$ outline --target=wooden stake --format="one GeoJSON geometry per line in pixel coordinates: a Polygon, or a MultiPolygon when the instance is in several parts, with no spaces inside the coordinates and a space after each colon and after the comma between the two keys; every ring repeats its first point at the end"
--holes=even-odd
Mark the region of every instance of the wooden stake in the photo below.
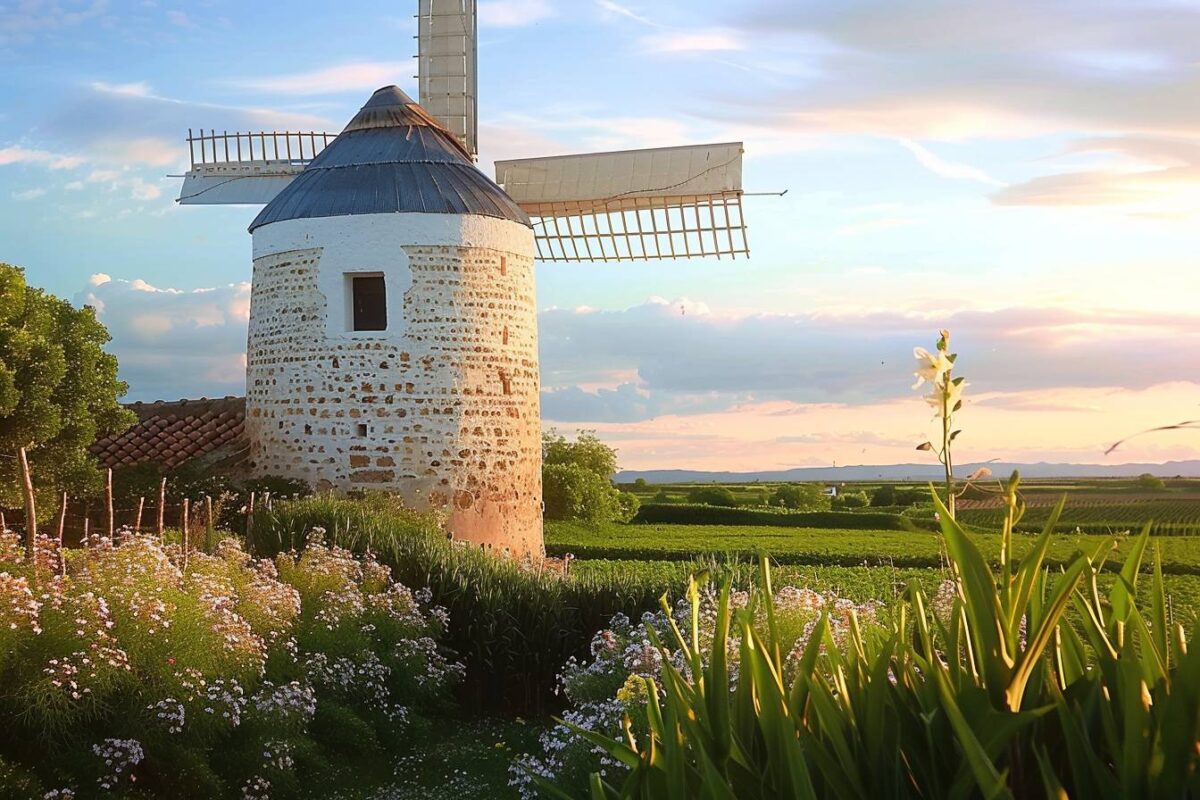
{"type": "Polygon", "coordinates": [[[68,494],[64,491],[62,495],[62,501],[58,523],[57,536],[59,562],[60,574],[65,576],[66,572],[66,565],[64,547],[64,535],[68,504],[68,494]]]}
{"type": "Polygon", "coordinates": [[[140,533],[145,501],[145,496],[140,496],[139,499],[138,507],[133,530],[136,535],[140,533]]]}
{"type": "Polygon", "coordinates": [[[108,468],[106,474],[106,510],[107,532],[110,542],[114,542],[115,538],[115,519],[113,499],[112,474],[112,469],[108,468]]]}
{"type": "Polygon", "coordinates": [[[206,520],[205,543],[205,548],[212,548],[212,540],[215,530],[215,524],[212,497],[206,494],[205,499],[206,520]]]}
{"type": "Polygon", "coordinates": [[[181,540],[183,555],[183,569],[186,573],[188,557],[188,532],[189,500],[185,497],[182,501],[181,526],[181,540]]]}
{"type": "Polygon", "coordinates": [[[160,545],[163,543],[166,493],[167,480],[165,477],[161,480],[157,513],[157,521],[156,532],[160,539],[160,545]]]}
{"type": "Polygon", "coordinates": [[[83,524],[83,545],[85,549],[90,547],[89,540],[89,532],[90,520],[86,513],[86,509],[83,524]]]}
{"type": "Polygon", "coordinates": [[[0,509],[0,532],[4,532],[8,530],[3,511],[0,509]]]}
{"type": "Polygon", "coordinates": [[[26,556],[32,560],[34,556],[37,524],[36,513],[36,504],[33,484],[25,447],[20,447],[19,452],[19,462],[23,480],[25,497],[26,549],[26,556]]]}
{"type": "Polygon", "coordinates": [[[245,533],[248,540],[252,534],[254,513],[255,493],[251,490],[246,510],[246,528],[245,533]]]}

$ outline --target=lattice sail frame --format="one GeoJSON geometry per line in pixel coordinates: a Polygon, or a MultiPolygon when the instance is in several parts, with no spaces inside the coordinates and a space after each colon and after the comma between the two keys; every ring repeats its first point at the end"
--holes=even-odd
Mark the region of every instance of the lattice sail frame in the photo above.
{"type": "Polygon", "coordinates": [[[748,256],[749,252],[742,206],[742,143],[734,142],[500,161],[496,163],[497,180],[534,220],[538,259],[546,261],[609,261],[748,256]]]}
{"type": "Polygon", "coordinates": [[[476,0],[418,0],[418,54],[418,100],[421,106],[461,139],[473,155],[477,153],[477,23],[476,0]]]}

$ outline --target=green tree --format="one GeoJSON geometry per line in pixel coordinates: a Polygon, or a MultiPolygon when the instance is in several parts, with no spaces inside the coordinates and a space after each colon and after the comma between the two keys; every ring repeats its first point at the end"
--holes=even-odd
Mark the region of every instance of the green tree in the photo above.
{"type": "Polygon", "coordinates": [[[640,477],[635,480],[633,484],[636,489],[641,490],[645,490],[648,486],[648,481],[644,478],[640,477]]]}
{"type": "Polygon", "coordinates": [[[687,496],[688,502],[715,506],[734,507],[738,505],[736,497],[729,488],[721,486],[712,486],[710,487],[701,487],[690,490],[687,496]]]}
{"type": "Polygon", "coordinates": [[[617,470],[617,459],[615,450],[602,442],[593,431],[579,431],[574,441],[570,441],[553,430],[543,434],[543,465],[558,465],[575,464],[610,481],[617,470]]]}
{"type": "Polygon", "coordinates": [[[824,494],[821,487],[810,484],[785,484],[776,488],[771,497],[771,505],[793,510],[806,511],[828,510],[830,506],[830,498],[824,494]]]}
{"type": "Polygon", "coordinates": [[[892,506],[897,504],[897,491],[895,486],[890,484],[885,484],[875,489],[871,495],[870,505],[873,507],[892,506]]]}
{"type": "Polygon", "coordinates": [[[117,402],[128,387],[118,379],[116,358],[102,349],[111,337],[90,308],[75,309],[68,303],[26,284],[23,270],[0,262],[0,456],[0,502],[15,504],[20,498],[16,452],[23,446],[27,449],[35,484],[40,491],[59,490],[82,492],[98,487],[101,475],[87,449],[98,436],[116,432],[132,424],[136,417],[117,402]]]}
{"type": "Polygon", "coordinates": [[[866,507],[870,501],[865,491],[857,491],[855,492],[844,492],[833,498],[831,504],[832,509],[837,510],[843,510],[866,507]]]}
{"type": "Polygon", "coordinates": [[[610,481],[617,470],[616,451],[601,441],[594,432],[580,431],[573,442],[554,431],[543,434],[543,487],[544,517],[554,520],[577,520],[593,523],[615,520],[628,521],[637,511],[637,498],[630,494],[621,492],[610,481]]]}
{"type": "Polygon", "coordinates": [[[1163,491],[1166,487],[1165,482],[1160,478],[1150,473],[1143,473],[1137,479],[1137,483],[1138,487],[1144,489],[1152,491],[1163,491]]]}

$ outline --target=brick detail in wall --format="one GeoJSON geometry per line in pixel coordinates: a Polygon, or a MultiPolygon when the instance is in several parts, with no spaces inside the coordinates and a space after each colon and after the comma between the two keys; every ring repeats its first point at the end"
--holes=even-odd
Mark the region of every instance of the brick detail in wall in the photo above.
{"type": "Polygon", "coordinates": [[[254,261],[247,377],[247,428],[253,472],[305,480],[316,487],[341,491],[367,489],[396,491],[413,507],[443,509],[456,538],[513,555],[542,554],[539,387],[533,260],[530,256],[484,247],[404,246],[413,283],[403,297],[404,333],[332,337],[327,329],[328,299],[319,291],[320,248],[264,255],[254,261]]]}

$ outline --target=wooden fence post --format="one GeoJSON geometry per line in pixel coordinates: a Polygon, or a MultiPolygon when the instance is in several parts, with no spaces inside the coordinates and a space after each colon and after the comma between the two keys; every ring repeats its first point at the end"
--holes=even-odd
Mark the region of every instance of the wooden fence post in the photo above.
{"type": "Polygon", "coordinates": [[[165,507],[167,479],[165,477],[161,480],[157,513],[157,523],[156,532],[160,539],[160,546],[164,541],[164,531],[165,507]]]}
{"type": "Polygon", "coordinates": [[[112,479],[112,470],[110,466],[106,473],[106,510],[107,532],[110,543],[115,543],[115,517],[113,500],[112,479]]]}
{"type": "Polygon", "coordinates": [[[210,548],[213,546],[212,541],[215,531],[215,524],[212,497],[206,494],[205,499],[206,522],[205,541],[205,547],[210,548]]]}
{"type": "Polygon", "coordinates": [[[19,450],[19,462],[23,480],[25,497],[26,531],[26,556],[32,560],[34,558],[37,523],[36,516],[36,504],[33,484],[27,458],[26,449],[22,446],[19,450]]]}
{"type": "Polygon", "coordinates": [[[251,491],[246,509],[246,527],[245,534],[247,538],[247,543],[252,534],[254,514],[255,492],[251,491]]]}
{"type": "Polygon", "coordinates": [[[139,500],[137,512],[135,519],[134,528],[133,528],[135,536],[139,535],[141,527],[145,500],[145,496],[140,496],[139,500]]]}
{"type": "Polygon", "coordinates": [[[188,522],[189,512],[189,501],[186,497],[182,500],[181,523],[181,543],[183,555],[183,571],[186,572],[188,559],[188,536],[189,526],[188,522]]]}
{"type": "Polygon", "coordinates": [[[66,565],[64,549],[64,537],[65,525],[68,507],[68,494],[65,490],[62,494],[62,501],[58,523],[57,536],[60,573],[65,576],[66,572],[66,565]]]}

